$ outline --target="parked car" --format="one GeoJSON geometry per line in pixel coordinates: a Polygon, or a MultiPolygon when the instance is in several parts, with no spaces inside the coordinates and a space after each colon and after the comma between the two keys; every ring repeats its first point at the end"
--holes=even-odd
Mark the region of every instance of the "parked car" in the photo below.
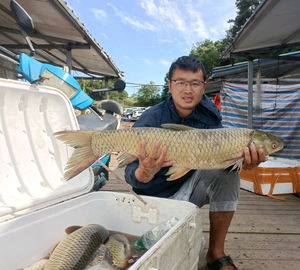
{"type": "Polygon", "coordinates": [[[136,111],[133,111],[132,119],[137,119],[135,120],[139,119],[139,118],[142,114],[144,111],[143,109],[143,111],[139,110],[134,110],[136,111]]]}
{"type": "Polygon", "coordinates": [[[125,108],[124,107],[122,116],[125,117],[126,112],[130,110],[132,108],[125,108]]]}
{"type": "Polygon", "coordinates": [[[141,111],[145,111],[146,107],[134,107],[132,108],[135,112],[135,110],[141,111]]]}
{"type": "Polygon", "coordinates": [[[126,110],[126,113],[125,111],[123,115],[125,115],[123,116],[129,119],[131,119],[132,118],[133,110],[134,109],[130,108],[126,110]]]}

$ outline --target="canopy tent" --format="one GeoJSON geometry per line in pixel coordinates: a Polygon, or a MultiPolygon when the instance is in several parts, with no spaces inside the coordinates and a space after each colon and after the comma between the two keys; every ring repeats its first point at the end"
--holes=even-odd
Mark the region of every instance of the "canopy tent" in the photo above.
{"type": "Polygon", "coordinates": [[[253,128],[252,114],[253,116],[253,58],[275,60],[299,61],[300,57],[288,55],[280,56],[273,56],[265,55],[264,53],[281,49],[300,46],[300,22],[299,18],[300,10],[300,0],[263,0],[256,9],[235,37],[232,42],[221,55],[221,58],[248,58],[248,128],[253,128]]]}
{"type": "MultiPolygon", "coordinates": [[[[300,151],[299,147],[300,137],[300,118],[298,117],[300,112],[300,84],[286,85],[277,85],[261,84],[262,92],[261,98],[257,100],[255,95],[254,103],[253,124],[253,128],[268,132],[284,139],[285,143],[284,148],[279,152],[271,155],[274,156],[283,158],[300,159],[300,151]]],[[[221,105],[222,123],[224,127],[240,127],[245,128],[247,127],[248,103],[247,99],[248,93],[246,84],[224,83],[221,90],[221,105]]],[[[254,92],[256,95],[257,87],[255,84],[254,88],[254,92]]]]}
{"type": "MultiPolygon", "coordinates": [[[[242,27],[226,50],[221,54],[221,58],[249,58],[249,57],[262,59],[263,53],[271,51],[300,46],[300,22],[299,18],[300,10],[300,0],[263,0],[256,9],[251,16],[242,27]]],[[[268,56],[268,59],[276,58],[276,56],[272,57],[268,56]]]]}
{"type": "MultiPolygon", "coordinates": [[[[101,76],[107,78],[122,78],[123,74],[103,49],[92,36],[67,5],[63,0],[46,0],[42,1],[36,0],[16,0],[31,17],[33,21],[35,29],[32,33],[28,33],[36,51],[33,58],[41,62],[59,66],[67,65],[71,69],[81,72],[93,77],[101,76]]],[[[29,55],[30,52],[29,47],[17,25],[10,9],[10,0],[1,0],[0,7],[0,45],[12,51],[17,54],[24,53],[29,55]]]]}

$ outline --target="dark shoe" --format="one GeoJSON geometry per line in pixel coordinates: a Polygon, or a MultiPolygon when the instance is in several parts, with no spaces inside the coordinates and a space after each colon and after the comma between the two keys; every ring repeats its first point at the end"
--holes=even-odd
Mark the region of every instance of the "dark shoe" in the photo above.
{"type": "Polygon", "coordinates": [[[234,267],[234,270],[238,270],[234,264],[230,256],[224,256],[226,257],[222,257],[218,259],[211,264],[207,263],[207,266],[209,270],[219,270],[223,267],[231,265],[234,267]]]}

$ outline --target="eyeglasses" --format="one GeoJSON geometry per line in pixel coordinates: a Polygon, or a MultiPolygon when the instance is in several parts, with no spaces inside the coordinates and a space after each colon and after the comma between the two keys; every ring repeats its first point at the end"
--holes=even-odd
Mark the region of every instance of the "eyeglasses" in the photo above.
{"type": "Polygon", "coordinates": [[[206,83],[203,81],[196,80],[190,81],[186,81],[181,79],[179,80],[169,80],[175,82],[175,84],[176,88],[180,90],[184,89],[187,85],[189,83],[191,88],[194,90],[199,90],[201,88],[202,84],[206,83]]]}

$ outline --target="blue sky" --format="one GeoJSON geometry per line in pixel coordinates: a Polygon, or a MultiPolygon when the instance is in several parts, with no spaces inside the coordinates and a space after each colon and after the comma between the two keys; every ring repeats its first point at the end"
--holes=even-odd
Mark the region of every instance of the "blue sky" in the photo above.
{"type": "MultiPolygon", "coordinates": [[[[111,58],[120,70],[124,72],[124,80],[128,82],[146,84],[152,81],[156,84],[164,84],[164,79],[171,63],[180,56],[189,55],[193,45],[206,39],[217,40],[225,37],[225,31],[229,28],[228,19],[235,19],[236,13],[235,0],[129,0],[112,0],[108,1],[94,0],[67,0],[68,5],[104,50],[111,58]]],[[[140,87],[127,84],[126,91],[131,95],[140,87]]]]}

